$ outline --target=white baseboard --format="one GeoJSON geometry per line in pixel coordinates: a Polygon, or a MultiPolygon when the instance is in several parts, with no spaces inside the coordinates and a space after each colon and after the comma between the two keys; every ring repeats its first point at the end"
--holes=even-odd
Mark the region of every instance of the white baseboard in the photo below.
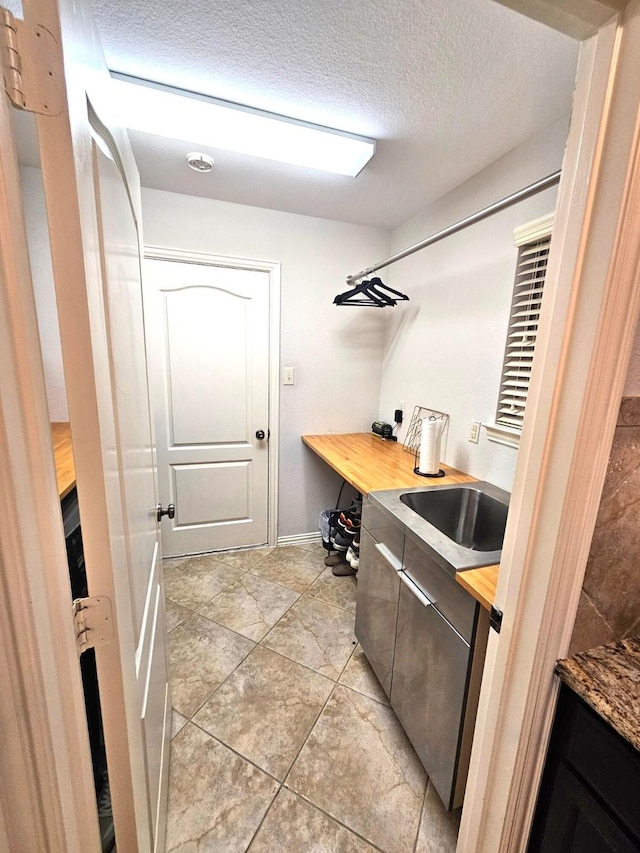
{"type": "Polygon", "coordinates": [[[278,546],[289,545],[305,545],[317,543],[320,544],[322,540],[319,532],[315,531],[310,533],[287,536],[278,537],[277,544],[278,546]]]}
{"type": "MultiPolygon", "coordinates": [[[[321,544],[322,540],[319,531],[309,533],[279,537],[277,541],[277,546],[292,545],[307,545],[316,543],[321,544]]],[[[191,557],[211,555],[228,553],[230,551],[235,552],[245,550],[252,550],[270,547],[266,544],[254,546],[248,546],[240,548],[231,548],[205,551],[181,555],[166,556],[162,558],[167,561],[191,557]]]]}

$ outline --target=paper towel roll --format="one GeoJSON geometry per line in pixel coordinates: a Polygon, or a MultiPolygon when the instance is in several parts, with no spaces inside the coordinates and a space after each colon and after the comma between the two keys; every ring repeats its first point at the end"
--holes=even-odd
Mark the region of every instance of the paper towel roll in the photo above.
{"type": "Polygon", "coordinates": [[[422,474],[437,474],[439,471],[440,457],[440,443],[441,433],[439,420],[424,418],[422,423],[419,452],[419,460],[418,471],[422,474]]]}

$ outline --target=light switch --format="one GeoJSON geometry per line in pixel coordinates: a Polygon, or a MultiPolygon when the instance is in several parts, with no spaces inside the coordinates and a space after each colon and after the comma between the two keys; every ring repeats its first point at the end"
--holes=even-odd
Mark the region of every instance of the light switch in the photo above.
{"type": "Polygon", "coordinates": [[[283,367],[283,385],[295,385],[295,371],[293,367],[283,367]]]}

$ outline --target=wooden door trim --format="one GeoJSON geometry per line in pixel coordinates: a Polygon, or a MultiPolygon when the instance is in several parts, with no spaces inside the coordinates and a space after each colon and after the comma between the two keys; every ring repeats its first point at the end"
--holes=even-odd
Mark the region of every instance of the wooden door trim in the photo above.
{"type": "Polygon", "coordinates": [[[583,44],[547,279],[553,299],[543,309],[528,411],[521,442],[496,603],[504,612],[502,634],[490,637],[466,800],[457,853],[516,853],[526,846],[558,692],[555,661],[567,654],[623,388],[637,325],[640,302],[639,248],[640,216],[640,82],[634,70],[640,62],[640,2],[633,0],[625,14],[608,22],[590,43],[583,44]]]}
{"type": "Polygon", "coordinates": [[[151,245],[144,245],[144,259],[189,263],[250,271],[265,272],[269,274],[269,422],[270,437],[269,441],[268,498],[268,545],[274,547],[277,543],[278,517],[279,430],[280,366],[280,310],[281,290],[280,263],[181,250],[151,245]]]}
{"type": "Polygon", "coordinates": [[[587,2],[577,3],[572,0],[497,0],[500,4],[520,12],[535,20],[574,38],[581,40],[591,38],[617,13],[622,11],[628,0],[591,0],[587,2]]]}
{"type": "Polygon", "coordinates": [[[5,849],[100,851],[100,844],[82,683],[71,614],[71,594],[53,453],[36,312],[29,266],[17,161],[11,135],[8,98],[2,93],[0,128],[0,192],[2,208],[10,211],[7,227],[0,228],[0,362],[0,492],[3,501],[0,516],[0,682],[4,686],[0,694],[0,848],[5,849]]]}

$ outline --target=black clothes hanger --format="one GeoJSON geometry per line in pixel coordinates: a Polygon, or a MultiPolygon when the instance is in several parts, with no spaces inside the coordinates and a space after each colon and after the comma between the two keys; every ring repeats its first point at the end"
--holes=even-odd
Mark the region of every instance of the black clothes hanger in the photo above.
{"type": "Polygon", "coordinates": [[[378,278],[362,281],[353,288],[334,297],[334,305],[348,305],[378,307],[395,306],[399,300],[408,300],[409,297],[387,286],[378,278]],[[389,293],[393,293],[395,298],[391,297],[389,293]]]}
{"type": "Polygon", "coordinates": [[[334,304],[339,305],[382,307],[395,304],[394,300],[387,296],[370,290],[370,282],[366,280],[361,282],[353,288],[341,294],[337,295],[334,299],[334,304]]]}
{"type": "Polygon", "coordinates": [[[376,288],[376,293],[378,293],[380,288],[391,293],[395,296],[394,304],[398,301],[409,301],[409,297],[401,292],[394,289],[382,282],[380,278],[376,277],[370,280],[370,289],[376,288]]]}

